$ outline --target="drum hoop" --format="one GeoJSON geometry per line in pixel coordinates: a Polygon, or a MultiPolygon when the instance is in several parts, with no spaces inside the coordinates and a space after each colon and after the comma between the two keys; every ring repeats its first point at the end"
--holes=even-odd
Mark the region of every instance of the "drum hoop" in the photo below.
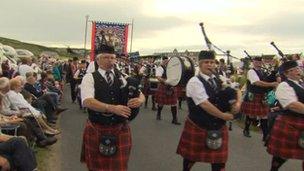
{"type": "MultiPolygon", "coordinates": [[[[190,66],[192,70],[194,73],[195,76],[195,68],[193,60],[189,57],[187,56],[173,56],[175,57],[179,58],[178,59],[181,63],[183,67],[182,66],[182,71],[180,81],[181,81],[185,74],[185,63],[182,59],[182,57],[184,58],[188,58],[187,59],[190,63],[191,66],[190,66]]],[[[179,85],[180,83],[177,84],[177,85],[173,85],[175,86],[179,85]]],[[[170,61],[172,59],[171,57],[170,61]]]]}

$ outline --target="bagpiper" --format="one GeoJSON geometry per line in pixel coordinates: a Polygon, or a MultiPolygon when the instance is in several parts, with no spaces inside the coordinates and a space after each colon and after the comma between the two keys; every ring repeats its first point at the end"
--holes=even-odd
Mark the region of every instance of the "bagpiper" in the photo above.
{"type": "MultiPolygon", "coordinates": [[[[304,160],[304,86],[301,79],[302,75],[302,72],[298,65],[296,61],[287,61],[281,65],[281,70],[287,78],[287,79],[279,84],[275,93],[276,97],[280,104],[283,108],[283,112],[276,119],[273,127],[271,131],[269,141],[268,139],[267,151],[272,155],[273,155],[271,167],[271,171],[278,171],[281,166],[289,159],[293,159],[304,160]]],[[[304,162],[302,162],[302,170],[304,170],[304,162]]]]}
{"type": "MultiPolygon", "coordinates": [[[[225,122],[233,119],[234,115],[227,113],[221,107],[224,101],[229,104],[228,99],[219,98],[221,87],[220,80],[212,73],[215,69],[215,55],[214,51],[201,51],[199,54],[199,65],[200,71],[198,75],[191,78],[187,84],[186,88],[186,92],[189,114],[185,122],[184,129],[181,136],[177,150],[177,154],[180,154],[183,158],[183,171],[190,171],[195,162],[203,162],[210,163],[213,171],[221,171],[225,169],[225,163],[227,162],[228,154],[228,129],[225,122]]],[[[233,113],[238,113],[241,105],[240,96],[237,96],[236,101],[232,108],[233,113]]]]}

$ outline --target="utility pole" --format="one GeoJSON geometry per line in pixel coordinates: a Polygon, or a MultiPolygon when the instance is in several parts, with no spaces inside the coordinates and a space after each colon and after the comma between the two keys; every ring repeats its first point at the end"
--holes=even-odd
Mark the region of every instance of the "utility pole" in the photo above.
{"type": "Polygon", "coordinates": [[[87,36],[87,29],[89,17],[89,15],[86,15],[85,17],[86,21],[85,26],[85,32],[84,45],[84,58],[86,58],[86,50],[87,36]]]}

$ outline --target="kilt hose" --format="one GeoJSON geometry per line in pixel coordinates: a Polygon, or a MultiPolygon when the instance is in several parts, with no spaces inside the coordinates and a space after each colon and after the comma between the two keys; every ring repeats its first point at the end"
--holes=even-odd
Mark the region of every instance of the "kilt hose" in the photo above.
{"type": "Polygon", "coordinates": [[[175,86],[173,89],[173,93],[172,95],[168,95],[166,94],[167,90],[166,85],[159,83],[158,86],[158,88],[155,94],[155,99],[156,103],[158,103],[160,105],[176,105],[177,103],[177,98],[176,90],[175,86]]]}
{"type": "Polygon", "coordinates": [[[201,128],[193,123],[188,117],[185,122],[184,130],[183,130],[178,146],[177,150],[177,154],[179,154],[183,157],[191,161],[197,162],[216,163],[226,163],[228,156],[228,130],[226,126],[223,126],[222,130],[223,132],[223,143],[221,148],[217,150],[212,150],[207,147],[205,142],[207,137],[207,130],[202,128],[201,128]]]}
{"type": "Polygon", "coordinates": [[[178,98],[186,99],[186,91],[185,87],[181,86],[182,85],[178,85],[174,88],[176,88],[176,93],[178,98]]]}
{"type": "Polygon", "coordinates": [[[267,147],[267,151],[271,154],[285,159],[297,159],[304,160],[304,149],[300,148],[298,144],[298,140],[302,131],[304,131],[304,118],[302,117],[298,117],[285,115],[281,115],[277,117],[273,127],[271,131],[270,136],[267,147]]]}
{"type": "Polygon", "coordinates": [[[112,126],[107,126],[94,123],[87,121],[84,131],[83,138],[82,150],[81,155],[81,162],[86,163],[88,170],[97,171],[127,171],[128,162],[132,144],[131,138],[131,134],[129,125],[125,124],[125,123],[112,126]],[[114,156],[108,157],[101,155],[99,151],[99,146],[102,135],[107,135],[112,134],[117,136],[117,152],[114,156]]]}
{"type": "Polygon", "coordinates": [[[264,94],[254,94],[254,99],[251,101],[244,101],[242,104],[241,108],[241,112],[246,115],[252,117],[266,117],[270,110],[268,106],[263,104],[262,103],[263,97],[264,99],[264,94]]]}

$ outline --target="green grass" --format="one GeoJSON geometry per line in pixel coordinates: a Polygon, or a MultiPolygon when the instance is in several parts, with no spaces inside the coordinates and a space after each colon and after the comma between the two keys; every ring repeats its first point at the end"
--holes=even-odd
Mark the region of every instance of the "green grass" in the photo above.
{"type": "Polygon", "coordinates": [[[38,169],[41,171],[47,171],[49,167],[49,156],[52,149],[50,148],[41,148],[35,147],[34,151],[35,151],[37,161],[38,165],[38,169]]]}

